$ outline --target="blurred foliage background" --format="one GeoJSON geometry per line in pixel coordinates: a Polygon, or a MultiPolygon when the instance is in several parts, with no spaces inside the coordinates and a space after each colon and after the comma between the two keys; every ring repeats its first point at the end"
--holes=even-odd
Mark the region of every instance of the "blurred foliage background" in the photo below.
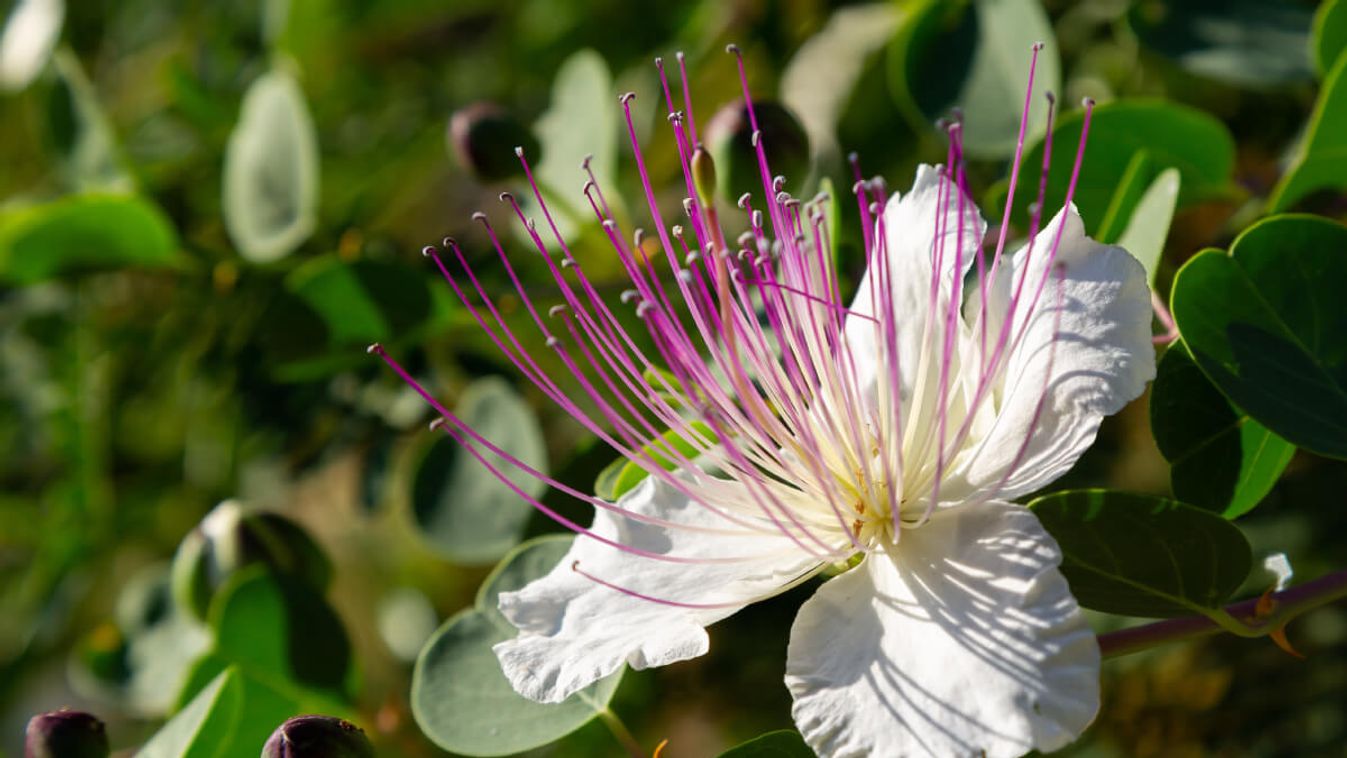
{"type": "MultiPolygon", "coordinates": [[[[1271,206],[1345,217],[1342,171],[1289,181],[1327,108],[1347,112],[1347,100],[1323,103],[1342,37],[1315,30],[1316,2],[1128,0],[847,3],[818,0],[741,0],[646,4],[607,0],[313,0],[69,2],[5,2],[7,25],[0,49],[0,447],[0,754],[17,755],[26,717],[60,705],[83,706],[108,720],[115,747],[133,748],[224,664],[267,660],[255,641],[229,639],[231,597],[245,621],[287,639],[307,700],[358,721],[387,755],[442,755],[416,724],[410,707],[413,660],[441,621],[469,606],[492,565],[525,537],[558,531],[427,426],[429,409],[363,347],[378,340],[489,437],[565,482],[587,490],[613,455],[518,378],[419,250],[452,233],[511,319],[525,319],[474,212],[487,212],[515,258],[529,293],[546,303],[551,280],[496,194],[524,190],[511,149],[525,144],[579,258],[614,299],[622,288],[619,264],[584,211],[580,162],[586,154],[620,217],[647,224],[616,95],[636,90],[635,123],[660,200],[676,210],[683,191],[652,58],[684,51],[704,139],[722,133],[718,162],[727,199],[738,195],[734,106],[738,83],[725,43],[744,48],[755,95],[784,105],[773,145],[797,195],[850,184],[846,152],[901,191],[918,163],[943,161],[946,146],[933,121],[961,104],[969,125],[971,183],[997,221],[1032,40],[1048,40],[1040,80],[1057,90],[1064,124],[1082,97],[1142,110],[1090,148],[1080,203],[1094,233],[1117,240],[1125,225],[1111,216],[1116,189],[1176,167],[1184,178],[1168,237],[1155,242],[1157,290],[1165,294],[1174,269],[1202,247],[1220,247],[1271,206]],[[312,537],[316,559],[290,539],[261,560],[278,579],[264,586],[233,575],[219,550],[201,557],[201,621],[171,599],[169,562],[209,510],[225,499],[287,516],[312,537]]],[[[1293,625],[1290,637],[1309,661],[1294,660],[1265,641],[1214,638],[1106,663],[1104,711],[1073,755],[1332,755],[1347,742],[1347,608],[1328,607],[1293,625]]],[[[647,750],[669,737],[667,756],[706,756],[769,729],[791,727],[783,676],[787,631],[807,587],[744,611],[713,628],[710,656],[657,671],[627,672],[611,703],[647,750]]],[[[1306,577],[1342,562],[1347,465],[1299,452],[1257,512],[1241,523],[1259,555],[1281,549],[1306,577]]],[[[1093,485],[1168,494],[1170,469],[1152,441],[1144,398],[1107,423],[1097,445],[1062,485],[1093,485]]],[[[594,721],[538,755],[622,755],[601,721],[594,721]]],[[[843,272],[859,273],[859,220],[840,203],[843,272]]],[[[1036,105],[1031,146],[1047,126],[1046,113],[1036,105]]],[[[545,501],[584,520],[583,512],[551,493],[545,501]]]]}

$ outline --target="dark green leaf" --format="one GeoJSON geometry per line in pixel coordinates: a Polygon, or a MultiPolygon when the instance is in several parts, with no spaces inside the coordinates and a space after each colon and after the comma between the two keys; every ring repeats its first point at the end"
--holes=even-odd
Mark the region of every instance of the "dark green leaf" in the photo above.
{"type": "Polygon", "coordinates": [[[1251,547],[1235,525],[1208,511],[1168,499],[1100,490],[1080,490],[1052,494],[1033,501],[1030,506],[1064,553],[1061,569],[1079,603],[1086,608],[1125,615],[1155,617],[1177,616],[1215,608],[1228,599],[1250,573],[1251,547]]]}
{"type": "Polygon", "coordinates": [[[1347,458],[1347,308],[1343,307],[1341,285],[1347,278],[1347,226],[1314,216],[1285,215],[1266,219],[1247,229],[1233,244],[1229,255],[1212,249],[1198,254],[1181,269],[1174,282],[1172,308],[1177,324],[1199,367],[1235,405],[1288,442],[1324,455],[1347,458]]]}
{"type": "Polygon", "coordinates": [[[178,239],[170,221],[158,207],[140,197],[90,194],[72,196],[53,202],[0,214],[0,279],[17,284],[30,284],[61,275],[83,271],[174,266],[178,263],[178,239]]]}
{"type": "Polygon", "coordinates": [[[1290,209],[1298,202],[1315,191],[1327,189],[1347,190],[1347,72],[1347,55],[1341,55],[1326,76],[1303,138],[1289,168],[1273,191],[1268,201],[1268,212],[1274,213],[1290,209]]]}
{"type": "Polygon", "coordinates": [[[224,586],[211,606],[210,622],[216,636],[215,655],[253,671],[266,672],[311,689],[338,693],[343,689],[351,663],[351,646],[341,620],[318,591],[290,577],[271,575],[261,570],[237,573],[235,580],[224,586]]]}
{"type": "Polygon", "coordinates": [[[335,257],[326,257],[309,262],[292,272],[286,279],[286,287],[318,315],[326,325],[329,342],[336,346],[348,346],[389,341],[403,336],[427,319],[431,312],[431,300],[425,277],[421,273],[395,263],[367,260],[348,263],[335,257]]]}
{"type": "Polygon", "coordinates": [[[1171,464],[1171,483],[1176,498],[1217,512],[1234,519],[1255,507],[1270,490],[1293,455],[1296,448],[1231,406],[1229,402],[1205,377],[1182,342],[1170,347],[1159,363],[1150,401],[1152,429],[1161,452],[1171,464]]]}
{"type": "MultiPolygon", "coordinates": [[[[1115,205],[1115,194],[1125,190],[1139,201],[1142,188],[1149,186],[1166,167],[1177,168],[1181,176],[1180,207],[1228,192],[1234,164],[1235,144],[1225,126],[1211,115],[1186,106],[1155,100],[1123,100],[1097,105],[1092,116],[1084,160],[1074,198],[1088,231],[1097,233],[1115,205]],[[1139,171],[1133,166],[1138,152],[1145,152],[1145,171],[1139,171]]],[[[1078,109],[1061,116],[1053,130],[1051,162],[1045,196],[1045,220],[1063,204],[1075,158],[1083,121],[1083,111],[1078,109]]],[[[1014,221],[1026,228],[1029,220],[1028,207],[1036,198],[1036,187],[1022,178],[1014,199],[1014,221]]],[[[1042,161],[1043,145],[1041,141],[1025,153],[1024,164],[1034,177],[1042,161]]],[[[1112,214],[1119,219],[1131,218],[1132,207],[1120,207],[1112,214]]]]}
{"type": "MultiPolygon", "coordinates": [[[[1060,90],[1060,57],[1050,23],[1041,5],[1034,0],[968,0],[952,3],[935,0],[926,0],[910,8],[888,50],[889,80],[898,103],[916,128],[928,128],[955,106],[964,110],[963,143],[970,154],[988,157],[1006,157],[1013,153],[1021,119],[1030,66],[1032,44],[1042,42],[1034,84],[1034,104],[1041,102],[1041,92],[1060,90]]],[[[1039,107],[1030,110],[1027,138],[1042,134],[1046,128],[1046,112],[1039,107]]]]}
{"type": "Polygon", "coordinates": [[[1308,39],[1312,16],[1304,4],[1293,0],[1144,0],[1132,6],[1129,18],[1132,27],[1143,44],[1170,58],[1191,73],[1236,85],[1264,87],[1308,79],[1311,73],[1304,52],[1308,39]]]}
{"type": "Polygon", "coordinates": [[[479,591],[476,606],[449,619],[424,648],[414,670],[411,698],[413,713],[419,726],[434,743],[447,750],[468,755],[489,756],[519,752],[555,741],[584,725],[605,709],[622,676],[620,671],[558,704],[540,704],[526,699],[512,689],[490,647],[515,636],[518,631],[496,611],[496,601],[501,592],[517,589],[551,570],[568,550],[571,536],[548,536],[524,543],[504,558],[479,591]]]}
{"type": "Polygon", "coordinates": [[[1347,49],[1347,3],[1342,0],[1326,0],[1320,6],[1314,18],[1312,37],[1312,53],[1317,72],[1321,77],[1331,70],[1344,49],[1347,49]]]}
{"type": "Polygon", "coordinates": [[[800,734],[792,730],[780,730],[767,733],[736,746],[720,754],[719,758],[813,758],[815,754],[806,744],[800,734]]]}
{"type": "MultiPolygon", "coordinates": [[[[465,563],[483,563],[498,559],[518,543],[533,511],[531,504],[514,487],[535,498],[547,488],[539,479],[515,467],[502,457],[483,449],[483,454],[500,473],[507,475],[514,488],[500,480],[498,476],[441,431],[417,466],[412,489],[413,512],[422,534],[434,548],[450,559],[465,563]]],[[[542,431],[531,409],[504,380],[488,377],[471,384],[464,393],[454,414],[492,444],[541,473],[546,473],[547,460],[542,431]]]]}

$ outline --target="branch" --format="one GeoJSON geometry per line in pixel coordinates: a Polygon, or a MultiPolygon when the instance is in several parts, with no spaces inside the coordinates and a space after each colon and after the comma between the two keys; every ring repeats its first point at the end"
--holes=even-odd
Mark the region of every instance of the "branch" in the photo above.
{"type": "MultiPolygon", "coordinates": [[[[1347,597],[1347,571],[1338,571],[1277,593],[1227,606],[1223,610],[1231,618],[1246,626],[1247,631],[1238,632],[1243,636],[1261,636],[1277,632],[1294,618],[1308,611],[1347,597]]],[[[1208,636],[1223,631],[1232,631],[1206,616],[1193,616],[1159,621],[1100,635],[1098,639],[1102,654],[1105,658],[1121,656],[1167,643],[1208,636]]]]}

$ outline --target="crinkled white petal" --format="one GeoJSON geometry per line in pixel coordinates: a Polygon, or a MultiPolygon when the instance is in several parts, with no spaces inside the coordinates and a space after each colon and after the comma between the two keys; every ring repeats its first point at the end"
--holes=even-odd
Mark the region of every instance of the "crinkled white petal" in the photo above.
{"type": "Polygon", "coordinates": [[[870,318],[887,307],[887,299],[876,287],[886,277],[893,299],[899,365],[904,397],[913,385],[931,303],[931,276],[936,258],[940,260],[939,294],[935,312],[937,322],[941,323],[951,294],[974,263],[987,226],[972,199],[965,196],[960,209],[960,192],[950,180],[941,176],[940,168],[922,164],[918,169],[912,190],[906,196],[892,195],[883,212],[884,241],[889,271],[881,278],[878,261],[872,262],[864,273],[851,308],[856,315],[847,317],[846,335],[862,388],[877,380],[885,381],[889,370],[878,363],[885,354],[878,349],[885,337],[870,318]],[[959,277],[953,275],[957,262],[959,277]]]}
{"type": "Polygon", "coordinates": [[[1057,545],[1027,508],[994,501],[979,506],[938,511],[927,525],[907,533],[891,555],[872,553],[860,566],[826,583],[801,609],[790,636],[786,682],[794,698],[793,716],[807,743],[822,756],[1018,756],[1034,749],[1050,751],[1068,744],[1088,726],[1098,710],[1100,654],[1097,643],[1057,567],[1061,557],[1057,545]]]}
{"type": "MultiPolygon", "coordinates": [[[[1141,394],[1156,372],[1152,341],[1150,293],[1143,266],[1124,249],[1099,243],[1086,237],[1080,217],[1073,206],[1058,213],[1030,246],[1020,250],[1001,268],[988,297],[993,312],[988,322],[993,336],[1004,321],[1013,290],[1027,270],[1028,275],[1015,313],[1012,338],[1023,329],[1024,337],[1012,347],[993,400],[995,421],[968,449],[951,478],[950,491],[966,489],[1009,499],[1037,490],[1064,474],[1093,442],[1103,417],[1116,412],[1141,394]],[[1065,224],[1054,266],[1060,266],[1060,275],[1046,270],[1054,237],[1061,224],[1065,224]],[[1046,274],[1047,279],[1035,303],[1033,293],[1046,274]]],[[[974,323],[975,314],[967,311],[964,319],[974,323]]]]}
{"type": "Polygon", "coordinates": [[[735,533],[711,533],[661,527],[599,509],[592,528],[595,533],[645,551],[688,558],[756,557],[748,561],[729,563],[676,563],[630,554],[581,535],[561,562],[546,576],[500,598],[500,609],[521,634],[494,647],[506,676],[517,691],[536,702],[557,702],[628,664],[639,670],[697,657],[708,651],[708,638],[704,628],[812,570],[819,562],[765,523],[760,533],[742,529],[687,497],[669,484],[650,476],[617,503],[626,510],[677,523],[731,531],[735,533]],[[713,608],[686,608],[657,603],[598,584],[571,568],[576,560],[585,572],[630,591],[689,604],[729,604],[713,608]]]}

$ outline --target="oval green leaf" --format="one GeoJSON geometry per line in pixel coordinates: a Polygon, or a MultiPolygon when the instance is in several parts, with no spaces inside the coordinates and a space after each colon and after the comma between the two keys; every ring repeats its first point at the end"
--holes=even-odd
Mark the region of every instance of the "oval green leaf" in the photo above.
{"type": "Polygon", "coordinates": [[[1129,21],[1139,40],[1147,47],[1167,57],[1192,74],[1239,86],[1264,88],[1309,79],[1311,72],[1304,51],[1309,38],[1312,15],[1303,3],[1292,0],[1147,0],[1132,6],[1129,21]]]}
{"type": "Polygon", "coordinates": [[[1218,608],[1247,577],[1252,562],[1249,544],[1236,526],[1210,511],[1162,498],[1099,490],[1079,490],[1052,494],[1033,501],[1030,506],[1064,553],[1061,569],[1079,603],[1084,607],[1109,613],[1148,617],[1178,616],[1218,608]]]}
{"type": "Polygon", "coordinates": [[[226,755],[225,750],[231,741],[242,711],[244,694],[240,674],[231,668],[220,673],[150,739],[136,754],[142,758],[213,758],[226,755]]]}
{"type": "Polygon", "coordinates": [[[178,262],[178,237],[170,221],[159,208],[147,200],[133,196],[88,194],[71,196],[53,202],[12,211],[0,215],[0,279],[19,285],[26,285],[58,276],[88,271],[175,266],[178,262]]]}
{"type": "Polygon", "coordinates": [[[767,733],[736,746],[720,754],[719,758],[813,758],[815,754],[807,745],[800,734],[793,730],[780,730],[767,733]]]}
{"type": "Polygon", "coordinates": [[[558,704],[542,704],[530,701],[515,692],[502,672],[491,646],[514,637],[518,631],[496,610],[495,602],[501,592],[518,588],[550,571],[570,547],[571,536],[546,536],[521,545],[504,558],[479,591],[476,606],[448,619],[421,652],[413,676],[411,703],[416,722],[431,740],[446,750],[472,756],[509,755],[553,742],[587,723],[606,708],[622,676],[620,671],[558,704]]]}
{"type": "Polygon", "coordinates": [[[1177,324],[1199,367],[1236,406],[1288,442],[1328,457],[1347,458],[1347,309],[1342,306],[1341,282],[1347,281],[1347,226],[1315,216],[1284,215],[1266,219],[1250,227],[1236,239],[1228,255],[1211,249],[1192,258],[1176,275],[1171,306],[1177,324]]]}
{"type": "Polygon", "coordinates": [[[301,89],[290,74],[275,69],[256,80],[245,95],[239,119],[226,147],[223,186],[223,218],[232,242],[244,258],[255,263],[266,263],[285,257],[309,237],[315,228],[319,186],[319,154],[316,132],[301,89]]]}
{"type": "Polygon", "coordinates": [[[1347,55],[1340,55],[1326,77],[1309,120],[1306,133],[1301,141],[1288,169],[1274,189],[1268,201],[1268,213],[1276,213],[1289,209],[1305,197],[1318,190],[1347,188],[1347,55]]]}
{"type": "Polygon", "coordinates": [[[222,588],[211,604],[209,622],[215,633],[215,655],[253,671],[266,672],[309,689],[337,693],[342,692],[351,664],[351,645],[340,618],[318,591],[293,578],[270,574],[260,569],[241,572],[222,588]]]}
{"type": "MultiPolygon", "coordinates": [[[[888,49],[889,80],[896,100],[915,128],[928,129],[955,106],[964,112],[963,142],[968,154],[991,158],[1011,156],[1015,147],[1029,75],[1032,44],[1043,42],[1034,82],[1034,103],[1040,103],[1044,91],[1061,91],[1060,57],[1051,27],[1042,5],[1035,0],[967,0],[951,3],[940,0],[924,0],[909,11],[888,49]]],[[[1047,129],[1045,109],[1032,108],[1027,133],[1029,140],[1047,129]]]]}
{"type": "Polygon", "coordinates": [[[1150,399],[1151,426],[1160,451],[1171,464],[1171,485],[1177,499],[1214,511],[1232,520],[1254,508],[1271,489],[1295,452],[1295,447],[1230,405],[1229,401],[1212,385],[1193,360],[1186,346],[1180,342],[1171,347],[1160,360],[1150,399]]]}
{"type": "MultiPolygon", "coordinates": [[[[1182,178],[1177,204],[1181,207],[1228,192],[1234,165],[1235,143],[1223,123],[1202,111],[1174,103],[1155,100],[1121,100],[1096,106],[1091,120],[1086,151],[1074,199],[1088,230],[1097,235],[1110,217],[1127,220],[1145,190],[1165,168],[1176,168],[1182,178]],[[1130,192],[1130,200],[1115,199],[1119,192],[1130,192]]],[[[1045,197],[1045,216],[1049,216],[1063,205],[1083,125],[1083,111],[1078,109],[1061,116],[1053,130],[1051,160],[1045,197]]],[[[1029,220],[1028,207],[1036,198],[1036,188],[1022,179],[1014,200],[1014,222],[1026,228],[1029,220]]],[[[1023,164],[1035,177],[1043,156],[1042,140],[1027,152],[1023,164]]],[[[1125,225],[1111,221],[1112,233],[1120,233],[1125,225]]],[[[1111,236],[1099,237],[1112,242],[1111,236]]]]}
{"type": "MultiPolygon", "coordinates": [[[[429,446],[417,467],[412,486],[412,507],[417,524],[428,543],[446,557],[459,563],[480,564],[498,559],[518,543],[534,510],[527,499],[442,432],[437,431],[438,438],[429,446]]],[[[495,376],[474,381],[464,392],[454,414],[495,446],[545,475],[548,465],[542,430],[532,410],[507,382],[495,376]]],[[[518,488],[536,499],[547,485],[495,454],[482,448],[483,455],[518,488]]]]}
{"type": "Polygon", "coordinates": [[[1177,203],[1181,182],[1181,175],[1177,169],[1169,168],[1159,174],[1132,208],[1125,228],[1115,241],[1141,262],[1146,271],[1148,282],[1154,287],[1157,271],[1177,203]]]}
{"type": "MultiPolygon", "coordinates": [[[[552,89],[550,108],[536,122],[533,130],[542,146],[543,159],[535,171],[549,204],[567,213],[556,220],[563,236],[569,236],[575,226],[570,218],[579,207],[576,192],[586,179],[580,165],[587,160],[600,186],[611,186],[618,153],[619,121],[612,108],[616,98],[611,74],[603,58],[591,48],[573,53],[557,70],[552,89]]],[[[519,201],[533,203],[530,195],[520,195],[519,201]]],[[[608,198],[611,203],[618,199],[612,193],[608,198]]]]}
{"type": "MultiPolygon", "coordinates": [[[[595,482],[595,495],[606,500],[614,501],[635,487],[649,475],[648,471],[627,458],[619,458],[602,470],[595,482]]],[[[643,453],[650,456],[654,462],[666,470],[675,470],[680,464],[670,456],[671,451],[682,458],[695,459],[703,446],[691,443],[681,432],[670,430],[663,433],[658,441],[653,441],[642,448],[643,453]]],[[[714,445],[718,438],[712,428],[704,422],[693,420],[687,425],[714,445]]]]}

